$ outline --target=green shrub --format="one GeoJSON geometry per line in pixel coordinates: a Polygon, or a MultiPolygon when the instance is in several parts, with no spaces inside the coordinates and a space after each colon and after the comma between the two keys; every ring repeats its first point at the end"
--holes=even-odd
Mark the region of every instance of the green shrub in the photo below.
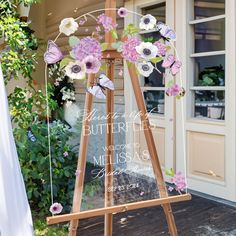
{"type": "MultiPolygon", "coordinates": [[[[30,140],[24,128],[15,128],[14,133],[19,157],[23,175],[26,186],[28,198],[32,209],[39,212],[39,210],[41,215],[48,214],[48,210],[51,204],[50,192],[50,174],[48,150],[47,127],[46,122],[34,121],[30,128],[37,141],[34,142],[30,140]]],[[[72,201],[77,161],[77,152],[73,146],[69,142],[72,135],[69,129],[69,127],[60,121],[55,121],[50,124],[51,136],[52,169],[53,171],[53,184],[54,202],[60,202],[63,206],[65,211],[69,211],[72,201]],[[68,156],[64,155],[68,153],[68,156]]]]}

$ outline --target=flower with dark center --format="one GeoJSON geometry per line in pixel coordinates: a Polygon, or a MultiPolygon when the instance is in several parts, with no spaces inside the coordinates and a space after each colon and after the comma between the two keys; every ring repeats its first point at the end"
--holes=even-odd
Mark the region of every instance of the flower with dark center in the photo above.
{"type": "Polygon", "coordinates": [[[86,66],[86,72],[88,73],[92,73],[96,74],[99,70],[101,66],[101,62],[95,57],[91,56],[87,56],[83,61],[83,62],[86,66]]]}
{"type": "Polygon", "coordinates": [[[146,77],[151,76],[149,75],[153,72],[154,68],[154,67],[151,62],[147,62],[143,61],[145,62],[139,63],[137,64],[137,68],[139,72],[142,76],[146,77]]]}
{"type": "Polygon", "coordinates": [[[145,30],[149,30],[153,29],[156,25],[156,18],[153,16],[149,14],[148,14],[144,16],[140,19],[140,23],[139,25],[140,29],[145,30]]]}
{"type": "Polygon", "coordinates": [[[151,54],[151,50],[147,48],[144,48],[143,50],[143,54],[148,56],[149,55],[151,54]]]}
{"type": "Polygon", "coordinates": [[[74,65],[73,67],[72,65],[71,71],[74,73],[79,73],[81,71],[81,67],[78,65],[74,65]]]}
{"type": "Polygon", "coordinates": [[[123,7],[121,7],[118,11],[118,15],[121,17],[126,17],[128,13],[127,9],[123,7]]]}
{"type": "Polygon", "coordinates": [[[86,65],[82,62],[78,61],[74,61],[76,62],[70,62],[65,68],[65,74],[72,79],[83,79],[85,78],[86,70],[86,65]]]}
{"type": "Polygon", "coordinates": [[[149,42],[141,42],[139,46],[136,46],[136,50],[140,55],[143,58],[148,61],[149,60],[154,58],[157,57],[158,52],[158,48],[156,46],[149,42]]]}

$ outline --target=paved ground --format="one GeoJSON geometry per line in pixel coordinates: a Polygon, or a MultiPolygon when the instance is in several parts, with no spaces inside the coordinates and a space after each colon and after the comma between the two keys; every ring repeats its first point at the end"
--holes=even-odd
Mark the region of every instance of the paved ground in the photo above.
{"type": "MultiPolygon", "coordinates": [[[[180,236],[236,236],[236,208],[203,198],[194,195],[191,201],[172,204],[178,230],[180,236]]],[[[113,236],[168,236],[168,231],[164,215],[161,206],[148,208],[131,211],[125,213],[117,214],[114,217],[113,236]]],[[[78,236],[103,236],[103,217],[98,217],[82,220],[80,222],[80,227],[78,232],[78,236]]]]}

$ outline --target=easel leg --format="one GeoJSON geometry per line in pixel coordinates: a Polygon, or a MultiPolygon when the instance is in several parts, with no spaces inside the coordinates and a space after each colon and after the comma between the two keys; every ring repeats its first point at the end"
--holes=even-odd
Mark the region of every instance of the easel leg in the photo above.
{"type": "MultiPolygon", "coordinates": [[[[113,193],[112,189],[113,185],[113,176],[108,174],[113,171],[113,156],[114,136],[112,131],[113,121],[112,114],[113,116],[114,110],[114,91],[110,90],[107,90],[106,107],[108,119],[107,118],[106,143],[106,151],[105,155],[106,159],[105,166],[105,174],[106,172],[105,179],[105,207],[108,207],[113,205],[113,193]]],[[[104,235],[107,236],[112,236],[113,217],[112,213],[107,213],[109,214],[105,214],[104,229],[104,235]]],[[[114,62],[111,60],[109,60],[108,63],[107,75],[110,80],[114,81],[114,62]]]]}
{"type": "MultiPolygon", "coordinates": [[[[144,131],[144,133],[149,152],[150,155],[153,168],[156,179],[159,192],[161,198],[167,197],[168,193],[166,188],[165,183],[162,172],[161,167],[158,156],[155,146],[155,144],[147,115],[147,113],[140,86],[139,79],[136,72],[136,68],[134,64],[128,66],[130,76],[135,96],[139,111],[140,111],[140,116],[144,131]]],[[[172,206],[168,203],[163,205],[164,213],[165,213],[169,229],[170,235],[173,236],[177,236],[178,234],[174,218],[171,207],[172,206]]]]}
{"type": "MultiPolygon", "coordinates": [[[[89,133],[87,132],[88,126],[89,128],[90,123],[89,119],[87,119],[88,115],[92,112],[93,95],[87,92],[85,96],[85,103],[83,119],[82,130],[80,144],[79,155],[78,159],[77,170],[79,174],[76,177],[75,187],[74,192],[73,203],[72,212],[79,212],[81,208],[82,197],[83,191],[84,179],[85,175],[86,163],[87,152],[89,137],[89,133]]],[[[76,236],[77,232],[78,224],[78,220],[71,220],[70,224],[69,235],[70,236],[76,236]]],[[[95,75],[91,73],[88,77],[87,85],[88,87],[94,85],[95,75]]]]}

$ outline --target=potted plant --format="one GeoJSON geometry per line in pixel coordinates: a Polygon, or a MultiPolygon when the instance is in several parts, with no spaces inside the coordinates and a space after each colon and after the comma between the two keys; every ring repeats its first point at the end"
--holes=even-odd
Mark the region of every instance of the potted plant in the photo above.
{"type": "Polygon", "coordinates": [[[16,0],[15,3],[17,5],[18,13],[21,19],[27,19],[29,15],[31,5],[35,4],[40,2],[42,0],[16,0]]]}

